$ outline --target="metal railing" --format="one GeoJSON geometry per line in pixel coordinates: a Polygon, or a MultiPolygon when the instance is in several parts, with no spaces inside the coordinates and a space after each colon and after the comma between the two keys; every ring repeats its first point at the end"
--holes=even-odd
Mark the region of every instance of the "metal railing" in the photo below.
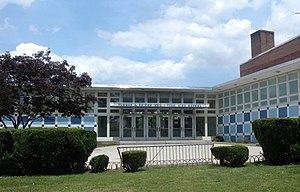
{"type": "Polygon", "coordinates": [[[142,150],[147,152],[147,157],[145,167],[169,166],[180,165],[197,165],[210,163],[214,163],[214,159],[211,153],[210,148],[215,145],[212,143],[204,143],[200,144],[176,145],[147,145],[143,146],[117,147],[118,153],[122,162],[122,152],[130,150],[142,150]]]}

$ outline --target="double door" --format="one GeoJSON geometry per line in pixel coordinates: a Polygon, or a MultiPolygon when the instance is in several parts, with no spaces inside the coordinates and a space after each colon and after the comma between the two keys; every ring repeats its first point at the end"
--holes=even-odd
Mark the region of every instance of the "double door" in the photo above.
{"type": "Polygon", "coordinates": [[[145,138],[145,125],[144,116],[140,115],[142,116],[123,116],[123,130],[122,128],[123,133],[122,136],[124,140],[130,140],[134,139],[141,140],[145,138]]]}
{"type": "Polygon", "coordinates": [[[123,127],[122,132],[123,132],[122,137],[124,140],[159,140],[182,139],[191,139],[194,137],[193,128],[193,116],[181,116],[159,115],[150,115],[146,116],[142,115],[138,116],[132,115],[123,116],[122,127],[123,127]]]}
{"type": "Polygon", "coordinates": [[[177,139],[192,139],[194,134],[193,131],[193,117],[191,116],[173,116],[172,119],[172,138],[177,139]]]}

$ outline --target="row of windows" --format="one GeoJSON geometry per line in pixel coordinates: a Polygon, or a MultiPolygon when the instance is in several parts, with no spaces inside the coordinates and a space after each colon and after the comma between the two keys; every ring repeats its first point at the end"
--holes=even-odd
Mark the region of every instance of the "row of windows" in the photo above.
{"type": "Polygon", "coordinates": [[[299,117],[299,109],[298,105],[293,105],[295,106],[282,107],[266,109],[264,109],[257,111],[248,112],[219,116],[218,119],[218,125],[224,125],[233,124],[246,123],[261,118],[275,118],[280,117],[278,118],[293,117],[299,117]]]}
{"type": "Polygon", "coordinates": [[[219,113],[239,111],[244,110],[266,106],[276,105],[289,102],[298,101],[299,97],[298,95],[299,89],[299,76],[297,72],[295,72],[290,74],[266,80],[242,87],[227,91],[218,95],[219,97],[218,103],[219,105],[219,113]]]}

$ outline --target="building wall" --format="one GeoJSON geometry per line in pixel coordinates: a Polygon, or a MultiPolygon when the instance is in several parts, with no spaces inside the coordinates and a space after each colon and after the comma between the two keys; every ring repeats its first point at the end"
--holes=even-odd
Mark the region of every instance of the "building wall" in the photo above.
{"type": "Polygon", "coordinates": [[[253,132],[251,122],[260,118],[298,118],[300,113],[300,100],[299,95],[300,85],[300,71],[298,70],[289,73],[272,77],[264,80],[253,82],[244,86],[225,91],[219,94],[218,100],[219,108],[218,120],[217,124],[218,128],[218,135],[223,136],[226,141],[242,141],[257,142],[253,132]]]}
{"type": "Polygon", "coordinates": [[[240,76],[242,77],[267,68],[286,62],[300,57],[300,36],[299,36],[294,39],[288,42],[266,52],[258,56],[251,59],[245,63],[241,65],[240,66],[240,76]]]}

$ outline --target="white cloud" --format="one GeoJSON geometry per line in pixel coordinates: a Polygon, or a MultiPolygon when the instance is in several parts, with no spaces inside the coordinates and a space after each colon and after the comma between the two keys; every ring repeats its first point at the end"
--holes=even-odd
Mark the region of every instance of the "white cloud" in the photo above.
{"type": "MultiPolygon", "coordinates": [[[[97,56],[89,56],[85,55],[75,56],[60,56],[54,53],[51,53],[52,60],[57,61],[67,60],[70,65],[74,65],[76,68],[76,72],[79,74],[86,72],[91,76],[93,80],[93,84],[100,84],[107,83],[105,84],[149,85],[156,85],[160,82],[169,82],[174,81],[180,79],[184,79],[185,67],[186,67],[184,63],[177,63],[173,61],[169,60],[160,60],[148,62],[145,63],[131,60],[121,57],[114,57],[107,59],[102,58],[97,56]]],[[[37,45],[33,43],[22,43],[17,46],[15,51],[10,52],[12,56],[25,54],[30,56],[38,51],[46,51],[49,49],[43,46],[37,45]]]]}
{"type": "Polygon", "coordinates": [[[272,2],[271,10],[272,12],[269,18],[266,23],[265,28],[273,30],[275,32],[276,44],[279,44],[295,36],[295,34],[299,34],[300,14],[294,14],[300,10],[300,1],[290,0],[283,0],[281,1],[276,1],[272,2]]]}
{"type": "Polygon", "coordinates": [[[9,18],[6,18],[4,19],[2,24],[0,24],[0,31],[10,30],[15,29],[15,26],[10,23],[9,18]]]}
{"type": "Polygon", "coordinates": [[[56,33],[60,31],[62,29],[59,27],[52,27],[50,31],[53,33],[56,33]]]}
{"type": "Polygon", "coordinates": [[[108,39],[108,40],[112,38],[112,33],[109,32],[104,30],[98,29],[96,31],[97,36],[104,39],[108,39]]]}
{"type": "Polygon", "coordinates": [[[34,24],[30,24],[28,28],[30,32],[35,33],[35,34],[39,33],[38,29],[37,28],[34,24]]]}
{"type": "Polygon", "coordinates": [[[264,5],[256,0],[232,0],[228,1],[216,0],[217,1],[204,0],[200,3],[196,0],[188,0],[186,1],[179,1],[175,4],[169,5],[163,5],[160,11],[156,14],[154,18],[130,26],[127,31],[119,31],[114,33],[101,30],[98,36],[111,42],[111,44],[126,48],[133,50],[144,50],[142,51],[154,50],[159,53],[168,58],[176,58],[172,65],[174,68],[174,63],[179,63],[183,72],[183,78],[188,73],[199,71],[203,77],[198,80],[207,76],[203,71],[229,71],[238,76],[239,65],[249,59],[250,55],[250,47],[249,34],[253,32],[251,20],[245,19],[238,19],[234,17],[235,12],[248,8],[253,8],[258,9],[264,5]]]}
{"type": "Polygon", "coordinates": [[[48,48],[43,46],[37,45],[33,43],[23,43],[19,44],[16,48],[16,50],[10,52],[12,56],[21,55],[25,55],[23,54],[30,56],[38,52],[39,51],[47,51],[48,49],[48,48]]]}
{"type": "Polygon", "coordinates": [[[33,0],[1,0],[0,3],[0,9],[4,8],[6,5],[11,4],[15,4],[23,7],[27,7],[31,6],[31,4],[35,1],[33,0]]]}

